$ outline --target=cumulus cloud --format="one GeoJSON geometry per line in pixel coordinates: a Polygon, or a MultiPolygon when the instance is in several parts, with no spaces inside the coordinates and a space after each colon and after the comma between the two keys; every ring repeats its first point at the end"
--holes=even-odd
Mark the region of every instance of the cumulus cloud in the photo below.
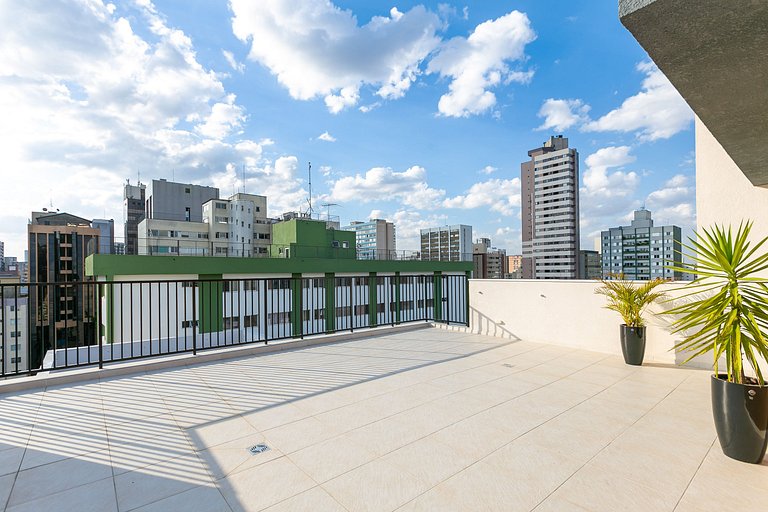
{"type": "MultiPolygon", "coordinates": [[[[584,161],[586,168],[584,172],[580,190],[580,223],[582,235],[616,225],[619,215],[638,207],[640,203],[633,197],[640,178],[636,172],[624,170],[624,166],[634,162],[637,158],[630,153],[631,148],[627,146],[612,146],[602,148],[588,156],[584,161]]],[[[592,247],[592,242],[584,237],[581,243],[586,243],[588,247],[592,247]]]]}
{"type": "Polygon", "coordinates": [[[325,131],[317,137],[318,139],[319,140],[327,142],[336,142],[337,139],[331,135],[328,131],[325,131]]]}
{"type": "Polygon", "coordinates": [[[695,208],[695,187],[688,176],[682,174],[678,174],[667,180],[661,188],[653,191],[647,196],[646,205],[653,213],[654,218],[658,223],[675,224],[685,228],[695,228],[696,221],[695,208]]]}
{"type": "Polygon", "coordinates": [[[364,174],[358,174],[341,178],[333,183],[331,190],[330,198],[335,201],[352,201],[365,203],[378,199],[384,198],[398,200],[404,205],[420,209],[433,209],[439,207],[445,195],[445,190],[431,188],[426,182],[426,170],[419,166],[413,166],[402,172],[397,172],[387,167],[376,167],[369,170],[364,174]]]}
{"type": "Polygon", "coordinates": [[[649,62],[643,62],[637,65],[637,70],[645,74],[641,92],[624,100],[621,106],[599,118],[586,124],[583,129],[587,131],[602,132],[606,131],[637,132],[639,140],[648,141],[669,138],[690,126],[693,119],[692,111],[669,81],[655,65],[649,62]]]}
{"type": "Polygon", "coordinates": [[[399,209],[390,214],[379,209],[370,211],[369,218],[378,218],[385,219],[395,224],[396,230],[396,246],[398,251],[418,251],[420,247],[420,231],[427,228],[445,225],[448,221],[448,216],[437,213],[429,213],[425,214],[411,209],[399,209]]]}
{"type": "Polygon", "coordinates": [[[498,169],[498,168],[488,165],[478,171],[480,174],[489,175],[495,173],[498,169]]]}
{"type": "Polygon", "coordinates": [[[542,105],[538,113],[538,117],[544,118],[543,123],[535,130],[546,130],[553,129],[557,131],[563,131],[577,124],[580,124],[587,120],[587,115],[591,106],[584,104],[580,99],[560,99],[548,98],[542,105]]]}
{"type": "MultiPolygon", "coordinates": [[[[144,180],[161,177],[171,178],[171,169],[179,181],[208,183],[210,175],[220,173],[232,165],[267,166],[261,148],[270,141],[232,140],[245,120],[245,111],[225,89],[217,74],[200,64],[190,37],[169,25],[149,1],[136,2],[118,11],[100,1],[62,3],[38,1],[11,2],[0,16],[0,27],[6,51],[0,51],[0,143],[5,168],[19,171],[6,173],[0,192],[0,201],[8,210],[30,212],[53,200],[56,207],[88,218],[108,216],[115,219],[118,237],[122,231],[122,183],[140,171],[144,180]],[[40,190],[42,183],[60,183],[64,179],[78,186],[40,190]],[[41,194],[18,194],[18,190],[37,190],[41,194]]],[[[3,230],[2,237],[22,241],[12,249],[18,252],[23,244],[25,224],[3,230]]]]}
{"type": "Polygon", "coordinates": [[[245,65],[237,61],[233,53],[227,50],[222,50],[222,53],[225,59],[232,69],[240,73],[244,73],[245,65]]]}
{"type": "Polygon", "coordinates": [[[452,117],[465,117],[486,112],[496,104],[496,96],[490,89],[502,83],[518,82],[523,83],[530,82],[534,71],[510,68],[510,62],[524,60],[526,45],[536,39],[536,35],[526,14],[515,10],[503,16],[479,24],[467,38],[455,37],[441,45],[436,56],[428,64],[427,71],[450,79],[449,91],[439,99],[438,110],[441,115],[452,117]]]}
{"type": "Polygon", "coordinates": [[[473,184],[465,194],[443,200],[443,207],[450,208],[472,209],[482,207],[488,207],[492,211],[508,216],[514,214],[514,208],[519,208],[520,204],[521,183],[519,177],[510,180],[494,179],[473,184]]]}
{"type": "Polygon", "coordinates": [[[441,41],[436,32],[443,26],[439,16],[419,5],[403,13],[393,7],[388,16],[375,16],[366,24],[361,26],[352,12],[338,7],[326,0],[262,0],[255,2],[248,0],[233,0],[229,3],[233,13],[232,25],[235,35],[241,40],[250,44],[249,58],[264,65],[289,92],[294,99],[307,100],[323,97],[330,112],[336,113],[358,103],[360,86],[367,85],[377,87],[376,94],[385,99],[395,99],[404,95],[419,74],[419,65],[441,41]]]}

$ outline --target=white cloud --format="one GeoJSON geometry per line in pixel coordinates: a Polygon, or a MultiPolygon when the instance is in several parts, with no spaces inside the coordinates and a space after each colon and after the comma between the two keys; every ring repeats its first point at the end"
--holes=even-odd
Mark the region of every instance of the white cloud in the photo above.
{"type": "Polygon", "coordinates": [[[317,137],[318,139],[319,140],[327,142],[336,142],[337,139],[331,135],[328,131],[325,131],[317,137]]]}
{"type": "Polygon", "coordinates": [[[533,75],[533,71],[514,70],[509,68],[509,61],[523,61],[525,46],[537,37],[526,14],[515,10],[503,16],[479,24],[468,38],[456,37],[442,44],[437,54],[429,63],[427,69],[429,73],[438,73],[442,77],[450,78],[449,92],[440,98],[438,106],[439,113],[444,116],[461,117],[482,113],[492,108],[496,103],[496,96],[490,89],[503,83],[517,82],[526,83],[530,81],[533,75]]]}
{"type": "Polygon", "coordinates": [[[535,130],[544,130],[553,129],[561,132],[577,124],[586,121],[590,107],[578,99],[560,99],[548,98],[542,105],[538,113],[538,117],[544,117],[544,122],[535,130]]]}
{"type": "Polygon", "coordinates": [[[341,178],[333,183],[330,198],[335,201],[351,201],[365,203],[375,200],[398,200],[404,205],[420,209],[433,209],[439,207],[441,202],[445,195],[445,190],[430,188],[426,181],[426,170],[419,166],[413,166],[402,172],[395,172],[391,168],[381,167],[372,168],[363,175],[348,176],[341,178]]]}
{"type": "Polygon", "coordinates": [[[612,146],[602,148],[586,157],[584,161],[586,169],[583,173],[579,199],[580,203],[580,222],[582,237],[582,243],[586,243],[588,248],[592,246],[592,242],[583,236],[595,230],[600,230],[617,225],[618,217],[639,206],[639,202],[633,198],[640,179],[636,172],[623,170],[624,166],[634,162],[637,158],[630,154],[631,148],[627,146],[612,146]]]}
{"type": "Polygon", "coordinates": [[[485,175],[490,175],[498,171],[498,168],[488,165],[487,165],[479,171],[478,172],[485,175]]]}
{"type": "Polygon", "coordinates": [[[222,53],[225,59],[232,69],[240,73],[243,73],[245,69],[245,65],[237,61],[233,53],[227,50],[222,50],[222,53]]]}
{"type": "MultiPolygon", "coordinates": [[[[57,208],[88,218],[100,217],[115,218],[117,235],[122,236],[122,185],[126,177],[171,178],[186,182],[208,182],[211,175],[221,173],[232,166],[266,167],[261,148],[272,141],[229,140],[245,120],[245,111],[225,89],[217,74],[199,64],[191,39],[182,31],[169,26],[151,3],[144,1],[117,10],[97,0],[68,3],[38,1],[11,2],[0,17],[0,31],[7,51],[0,51],[0,149],[5,169],[18,169],[5,174],[0,193],[0,202],[7,210],[23,212],[25,216],[52,200],[57,208]],[[53,185],[65,181],[74,186],[64,188],[53,185]],[[18,194],[23,190],[35,190],[35,194],[18,194]]],[[[0,227],[9,249],[19,255],[24,248],[26,224],[0,227]]],[[[281,177],[265,175],[264,189],[281,177]]]]}
{"type": "Polygon", "coordinates": [[[652,212],[657,224],[675,224],[687,229],[696,227],[695,204],[695,187],[688,176],[682,174],[678,174],[667,180],[661,188],[653,191],[647,196],[646,205],[652,212]]]}
{"type": "Polygon", "coordinates": [[[236,98],[234,94],[228,94],[224,102],[215,103],[212,107],[210,114],[203,123],[196,126],[195,130],[205,137],[220,140],[225,138],[230,135],[233,131],[239,128],[246,119],[243,108],[233,103],[236,98]]]}
{"type": "Polygon", "coordinates": [[[647,62],[637,64],[637,69],[646,75],[642,83],[642,91],[626,99],[621,106],[596,120],[589,122],[582,128],[586,131],[608,131],[637,132],[640,140],[649,141],[669,138],[689,127],[693,119],[693,114],[691,110],[670,82],[654,64],[647,62]]]}
{"type": "Polygon", "coordinates": [[[249,58],[264,65],[273,73],[294,99],[307,100],[323,97],[330,111],[336,113],[358,102],[360,86],[367,85],[377,87],[376,94],[385,99],[397,99],[406,92],[419,74],[419,65],[441,41],[436,34],[443,24],[438,16],[421,6],[417,6],[404,13],[392,8],[388,16],[375,16],[367,24],[360,26],[352,12],[338,7],[326,0],[289,1],[283,0],[231,0],[230,5],[233,14],[232,25],[235,35],[241,40],[250,44],[249,58]]]}
{"type": "Polygon", "coordinates": [[[448,220],[447,216],[436,213],[432,213],[425,215],[421,212],[416,211],[412,209],[400,209],[391,214],[378,209],[373,209],[367,218],[378,218],[385,219],[395,224],[396,234],[396,246],[398,251],[418,251],[420,247],[420,230],[423,229],[445,225],[448,220]]]}
{"type": "Polygon", "coordinates": [[[487,206],[492,211],[508,216],[514,214],[514,208],[519,208],[520,202],[521,183],[519,178],[514,178],[510,180],[494,179],[473,184],[465,194],[443,200],[443,207],[450,208],[472,209],[487,206]]]}

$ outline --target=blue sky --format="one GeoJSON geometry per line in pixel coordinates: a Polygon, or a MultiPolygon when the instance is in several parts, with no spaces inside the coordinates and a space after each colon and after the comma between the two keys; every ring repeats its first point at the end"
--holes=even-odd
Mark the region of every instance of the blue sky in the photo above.
{"type": "Polygon", "coordinates": [[[290,0],[212,2],[206,0],[103,3],[99,0],[58,2],[40,1],[7,4],[0,15],[0,103],[5,114],[0,124],[4,185],[0,190],[0,240],[6,241],[6,254],[22,255],[29,212],[49,205],[90,218],[107,216],[122,225],[122,185],[126,180],[161,178],[219,186],[225,196],[238,189],[268,195],[270,216],[291,209],[307,209],[306,163],[313,165],[313,204],[338,203],[331,211],[345,222],[380,215],[397,223],[399,249],[415,249],[419,228],[442,224],[471,223],[475,237],[486,236],[512,254],[520,251],[519,168],[528,151],[553,134],[564,134],[581,154],[582,247],[592,249],[592,237],[600,230],[625,222],[633,209],[646,203],[658,220],[691,228],[695,223],[692,113],[618,19],[616,2],[509,1],[463,3],[290,0]]]}

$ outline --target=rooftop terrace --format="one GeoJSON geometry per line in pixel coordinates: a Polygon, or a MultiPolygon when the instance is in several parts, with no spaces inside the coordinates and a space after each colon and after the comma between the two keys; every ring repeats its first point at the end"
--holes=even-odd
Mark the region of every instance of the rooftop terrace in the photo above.
{"type": "Polygon", "coordinates": [[[365,338],[279,352],[0,395],[0,501],[6,511],[57,510],[333,511],[626,510],[691,512],[725,508],[760,510],[768,501],[768,461],[757,467],[725,458],[717,444],[709,404],[709,371],[656,365],[629,367],[619,357],[563,347],[509,340],[435,328],[420,328],[397,333],[367,332],[365,338]],[[253,455],[247,449],[262,442],[269,450],[253,455]]]}

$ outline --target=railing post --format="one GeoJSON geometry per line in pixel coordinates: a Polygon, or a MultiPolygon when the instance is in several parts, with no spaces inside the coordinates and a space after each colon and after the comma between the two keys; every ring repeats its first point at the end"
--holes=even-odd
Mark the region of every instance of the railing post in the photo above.
{"type": "MultiPolygon", "coordinates": [[[[101,327],[100,322],[98,325],[98,330],[99,346],[98,350],[99,358],[99,369],[103,369],[103,338],[100,333],[101,327]]],[[[98,300],[101,302],[100,296],[101,290],[99,290],[99,296],[98,300]]],[[[100,288],[100,284],[97,283],[97,287],[100,288]]],[[[99,308],[100,310],[100,303],[99,308]]],[[[106,313],[109,314],[109,312],[106,313]]],[[[110,324],[111,326],[111,321],[110,324]]]]}
{"type": "Polygon", "coordinates": [[[193,355],[196,355],[197,325],[197,302],[196,298],[198,287],[198,282],[193,280],[192,293],[192,319],[193,355]]]}

